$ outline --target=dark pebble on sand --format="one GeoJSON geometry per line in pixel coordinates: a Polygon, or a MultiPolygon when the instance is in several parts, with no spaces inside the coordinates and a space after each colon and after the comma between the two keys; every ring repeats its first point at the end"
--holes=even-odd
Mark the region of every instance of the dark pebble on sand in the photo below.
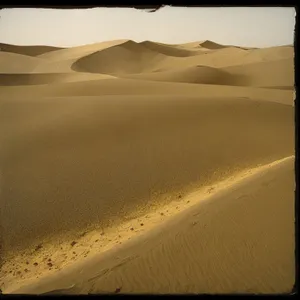
{"type": "Polygon", "coordinates": [[[51,258],[50,259],[49,257],[48,262],[51,262],[51,258]]]}
{"type": "Polygon", "coordinates": [[[129,229],[132,231],[135,229],[133,227],[129,229]]]}
{"type": "Polygon", "coordinates": [[[28,269],[24,269],[24,270],[26,273],[30,271],[28,269]]]}
{"type": "Polygon", "coordinates": [[[32,265],[37,266],[38,266],[38,263],[36,262],[32,265]]]}
{"type": "Polygon", "coordinates": [[[165,213],[161,213],[162,217],[164,214],[165,213]]]}
{"type": "Polygon", "coordinates": [[[100,235],[102,236],[106,233],[103,232],[102,231],[100,235]]]}
{"type": "Polygon", "coordinates": [[[41,249],[42,248],[42,244],[38,244],[40,245],[36,246],[35,251],[37,251],[41,249]]]}
{"type": "Polygon", "coordinates": [[[27,266],[29,263],[27,260],[26,262],[27,266]]]}
{"type": "Polygon", "coordinates": [[[21,271],[17,271],[17,275],[20,275],[21,273],[21,271]]]}
{"type": "Polygon", "coordinates": [[[180,195],[178,195],[178,198],[182,198],[182,196],[180,195]]]}
{"type": "Polygon", "coordinates": [[[53,265],[50,261],[47,265],[50,267],[54,266],[53,265]]]}
{"type": "Polygon", "coordinates": [[[71,246],[73,246],[78,243],[75,241],[74,240],[71,244],[71,246]]]}
{"type": "Polygon", "coordinates": [[[144,226],[143,222],[142,224],[141,222],[140,226],[144,226]]]}
{"type": "Polygon", "coordinates": [[[100,240],[98,239],[96,240],[94,241],[97,242],[100,240]]]}

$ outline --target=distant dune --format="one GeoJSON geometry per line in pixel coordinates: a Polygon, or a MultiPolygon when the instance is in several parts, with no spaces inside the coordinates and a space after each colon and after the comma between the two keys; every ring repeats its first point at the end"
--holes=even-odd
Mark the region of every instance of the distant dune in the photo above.
{"type": "Polygon", "coordinates": [[[141,42],[140,45],[142,45],[150,49],[159,53],[164,54],[168,56],[181,57],[193,56],[194,55],[201,54],[202,52],[203,51],[196,50],[186,49],[179,47],[169,45],[158,43],[151,42],[149,41],[144,41],[146,42],[141,42]]]}
{"type": "Polygon", "coordinates": [[[237,85],[243,75],[234,76],[229,73],[225,71],[210,67],[204,66],[195,66],[186,68],[167,71],[156,72],[127,76],[129,78],[147,80],[161,81],[174,82],[178,82],[195,83],[204,84],[227,85],[237,85]]]}
{"type": "Polygon", "coordinates": [[[168,57],[150,49],[142,45],[128,40],[127,42],[93,53],[78,60],[72,65],[72,69],[76,71],[82,71],[96,73],[101,73],[117,75],[125,74],[140,73],[154,70],[160,61],[168,57]]]}
{"type": "Polygon", "coordinates": [[[8,44],[0,43],[0,50],[3,52],[7,52],[14,53],[31,56],[36,56],[49,52],[62,49],[64,48],[49,46],[37,46],[39,45],[33,46],[24,46],[12,45],[8,44]]]}
{"type": "Polygon", "coordinates": [[[117,40],[68,48],[59,48],[47,46],[28,46],[0,45],[0,151],[1,211],[0,253],[3,260],[0,271],[0,288],[5,293],[23,292],[28,293],[159,293],[286,292],[292,289],[294,274],[294,229],[293,208],[294,186],[293,163],[295,151],[294,93],[294,48],[289,46],[272,47],[263,49],[221,45],[208,40],[175,45],[146,41],[138,43],[130,40],[117,40]]]}
{"type": "Polygon", "coordinates": [[[205,41],[200,43],[199,45],[202,47],[212,50],[214,50],[226,48],[226,46],[218,44],[208,40],[205,41]]]}
{"type": "Polygon", "coordinates": [[[7,52],[0,51],[0,73],[29,73],[34,71],[35,67],[42,63],[42,59],[25,55],[7,52]]]}
{"type": "Polygon", "coordinates": [[[259,62],[251,64],[234,66],[222,69],[235,77],[240,79],[239,81],[240,85],[248,86],[267,87],[285,87],[294,90],[294,58],[287,58],[274,61],[269,61],[259,62]]]}
{"type": "Polygon", "coordinates": [[[43,73],[11,74],[0,74],[0,86],[11,86],[42,85],[46,85],[56,83],[74,82],[94,80],[114,78],[114,77],[109,75],[103,74],[77,73],[43,73]]]}

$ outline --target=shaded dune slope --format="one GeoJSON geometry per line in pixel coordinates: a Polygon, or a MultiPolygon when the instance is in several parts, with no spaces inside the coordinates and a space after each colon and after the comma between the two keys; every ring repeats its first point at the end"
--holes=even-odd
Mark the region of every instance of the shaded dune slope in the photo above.
{"type": "Polygon", "coordinates": [[[72,65],[72,69],[76,71],[82,71],[94,73],[103,73],[120,75],[121,74],[140,73],[154,70],[161,60],[168,58],[167,56],[147,48],[141,44],[136,43],[132,41],[126,41],[128,42],[99,51],[93,53],[78,60],[72,65]]]}
{"type": "Polygon", "coordinates": [[[128,40],[113,40],[115,41],[110,41],[92,44],[63,49],[62,49],[41,55],[38,57],[43,59],[43,63],[39,64],[35,69],[35,72],[44,73],[70,73],[75,72],[71,68],[72,64],[82,57],[83,57],[97,51],[99,51],[112,46],[126,42],[128,40]]]}
{"type": "Polygon", "coordinates": [[[221,45],[217,43],[216,43],[208,40],[204,41],[198,44],[202,47],[205,48],[212,50],[214,50],[226,48],[226,46],[225,45],[221,45]]]}
{"type": "Polygon", "coordinates": [[[260,62],[251,64],[235,66],[224,68],[223,70],[228,72],[230,74],[235,76],[240,79],[240,84],[246,86],[273,87],[283,87],[287,88],[294,89],[294,58],[287,58],[274,61],[260,62]]]}
{"type": "Polygon", "coordinates": [[[41,85],[57,83],[73,82],[84,81],[104,79],[113,78],[113,76],[104,74],[77,73],[55,73],[21,74],[0,74],[0,86],[13,86],[36,85],[41,85]]]}
{"type": "Polygon", "coordinates": [[[210,67],[206,66],[196,66],[182,69],[178,69],[169,71],[146,73],[134,75],[121,76],[127,78],[138,79],[158,81],[177,82],[208,84],[225,85],[238,85],[242,80],[241,76],[235,76],[225,71],[210,67]]]}
{"type": "Polygon", "coordinates": [[[2,175],[6,183],[2,189],[2,196],[5,201],[1,210],[6,251],[26,247],[32,243],[57,233],[83,229],[93,224],[110,224],[122,219],[130,212],[145,209],[156,200],[163,204],[164,198],[160,199],[164,193],[183,192],[193,184],[197,186],[228,176],[232,171],[281,158],[290,155],[294,152],[294,110],[292,106],[260,101],[231,98],[210,99],[184,96],[129,96],[53,98],[24,98],[1,100],[1,144],[0,161],[2,168],[2,175]],[[18,221],[13,217],[18,214],[18,221]]]}

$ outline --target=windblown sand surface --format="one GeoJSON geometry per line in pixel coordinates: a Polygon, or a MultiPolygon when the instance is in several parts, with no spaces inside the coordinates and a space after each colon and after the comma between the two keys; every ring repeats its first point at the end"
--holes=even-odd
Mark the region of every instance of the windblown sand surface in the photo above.
{"type": "Polygon", "coordinates": [[[294,174],[293,165],[294,145],[294,47],[287,46],[259,49],[224,46],[208,41],[178,45],[119,40],[65,49],[42,46],[15,46],[1,44],[0,61],[0,128],[1,232],[2,266],[0,274],[0,287],[4,293],[41,293],[52,291],[59,293],[85,293],[130,292],[161,293],[290,292],[294,283],[294,174]]]}

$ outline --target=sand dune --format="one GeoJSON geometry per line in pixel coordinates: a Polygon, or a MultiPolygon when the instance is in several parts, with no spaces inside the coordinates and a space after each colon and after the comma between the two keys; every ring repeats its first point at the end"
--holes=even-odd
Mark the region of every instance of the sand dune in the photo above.
{"type": "Polygon", "coordinates": [[[37,46],[39,45],[33,46],[21,46],[8,44],[0,43],[0,51],[5,52],[13,53],[31,56],[36,56],[49,52],[57,50],[62,49],[62,48],[50,46],[37,46]]]}
{"type": "Polygon", "coordinates": [[[72,69],[76,71],[80,71],[96,73],[103,73],[117,75],[131,74],[158,71],[172,71],[178,68],[194,67],[198,65],[208,66],[218,68],[255,63],[256,62],[271,61],[275,61],[279,59],[293,58],[293,47],[282,47],[262,49],[255,49],[247,50],[235,47],[224,47],[214,51],[206,52],[199,51],[192,54],[188,50],[175,47],[171,51],[164,46],[149,42],[145,43],[138,43],[131,41],[127,42],[101,50],[85,56],[79,59],[72,65],[72,69]]]}
{"type": "Polygon", "coordinates": [[[42,85],[56,83],[75,82],[82,81],[97,80],[102,79],[115,78],[113,76],[104,74],[77,73],[40,73],[18,74],[0,74],[0,86],[13,86],[36,85],[42,85]]]}
{"type": "Polygon", "coordinates": [[[244,65],[234,66],[222,69],[239,79],[239,84],[246,86],[271,87],[285,87],[294,90],[294,61],[291,57],[287,59],[282,59],[275,61],[262,62],[244,65]]]}
{"type": "Polygon", "coordinates": [[[204,48],[206,48],[212,50],[221,49],[226,48],[226,46],[218,44],[214,42],[208,40],[201,42],[199,45],[204,48]]]}
{"type": "Polygon", "coordinates": [[[132,73],[142,73],[142,72],[154,70],[161,60],[169,58],[162,54],[161,54],[133,41],[127,41],[127,42],[93,53],[78,60],[72,65],[72,69],[76,71],[82,71],[96,73],[103,73],[116,75],[132,73]]]}
{"type": "Polygon", "coordinates": [[[43,97],[90,96],[120,95],[173,95],[190,96],[201,95],[205,97],[212,98],[218,97],[219,98],[226,97],[254,99],[258,99],[264,101],[276,102],[290,105],[294,105],[294,92],[291,90],[268,89],[248,87],[236,87],[221,85],[193,84],[184,83],[162,82],[158,82],[142,80],[126,79],[106,79],[104,80],[97,80],[77,82],[61,83],[54,83],[53,85],[41,86],[32,86],[0,87],[0,97],[18,97],[21,93],[23,97],[31,97],[33,92],[36,96],[43,97]]]}
{"type": "Polygon", "coordinates": [[[9,293],[23,286],[27,292],[66,289],[76,264],[83,264],[85,270],[80,276],[76,270],[76,285],[65,293],[110,292],[119,287],[121,292],[232,292],[245,291],[277,292],[290,290],[294,276],[292,199],[294,190],[291,158],[275,166],[265,168],[263,172],[240,185],[234,180],[240,176],[246,178],[252,171],[248,169],[294,155],[294,102],[293,47],[285,46],[260,49],[222,45],[209,41],[172,45],[148,41],[140,43],[128,40],[119,40],[63,49],[45,46],[22,47],[6,45],[6,50],[0,52],[0,158],[1,199],[0,249],[3,260],[0,272],[0,289],[9,293]],[[212,198],[204,204],[199,203],[199,189],[212,198]],[[227,178],[232,178],[232,187],[216,193],[227,178]],[[85,257],[90,257],[93,268],[85,264],[85,257]],[[195,190],[196,198],[187,198],[195,190]],[[162,223],[167,216],[171,222],[162,223]],[[93,255],[100,255],[97,261],[93,255]]]}
{"type": "Polygon", "coordinates": [[[62,73],[73,72],[71,68],[72,64],[78,59],[84,56],[103,49],[108,48],[112,46],[126,42],[128,40],[116,40],[114,41],[110,41],[81,46],[63,49],[62,49],[41,55],[38,57],[43,59],[45,62],[40,64],[36,67],[35,72],[44,73],[55,73],[60,72],[62,73]]]}
{"type": "Polygon", "coordinates": [[[41,64],[42,63],[42,59],[25,55],[7,52],[4,52],[0,51],[0,73],[28,73],[33,71],[37,65],[41,64]]]}
{"type": "Polygon", "coordinates": [[[123,245],[118,246],[101,256],[97,255],[62,272],[15,291],[21,293],[73,294],[120,293],[262,293],[290,293],[293,287],[295,275],[294,254],[295,243],[294,236],[294,161],[292,157],[261,168],[251,172],[243,179],[236,178],[233,183],[216,192],[211,196],[205,196],[198,192],[187,198],[195,203],[172,218],[167,218],[163,223],[147,233],[140,235],[123,245]]]}
{"type": "Polygon", "coordinates": [[[192,55],[202,54],[202,51],[196,50],[186,49],[182,49],[184,48],[168,45],[159,43],[155,43],[150,41],[140,42],[139,44],[144,46],[152,50],[162,54],[169,55],[167,56],[181,57],[194,56],[192,55]]]}
{"type": "Polygon", "coordinates": [[[294,150],[294,111],[292,106],[237,98],[224,98],[206,99],[202,97],[162,96],[123,96],[56,98],[30,98],[1,100],[1,156],[2,174],[6,183],[2,190],[2,196],[6,200],[2,208],[6,250],[25,246],[50,234],[61,230],[82,229],[90,223],[97,222],[103,223],[118,214],[118,218],[141,205],[145,207],[154,200],[155,195],[176,190],[181,190],[191,183],[203,184],[211,179],[216,179],[236,168],[246,167],[292,154],[294,150]],[[17,223],[12,214],[20,215],[17,223]]]}
{"type": "Polygon", "coordinates": [[[154,72],[150,73],[136,74],[127,76],[128,78],[137,79],[159,81],[175,82],[198,83],[204,84],[227,85],[238,85],[239,82],[242,81],[242,75],[235,76],[225,71],[210,67],[204,66],[197,66],[179,69],[168,71],[154,72]]]}

